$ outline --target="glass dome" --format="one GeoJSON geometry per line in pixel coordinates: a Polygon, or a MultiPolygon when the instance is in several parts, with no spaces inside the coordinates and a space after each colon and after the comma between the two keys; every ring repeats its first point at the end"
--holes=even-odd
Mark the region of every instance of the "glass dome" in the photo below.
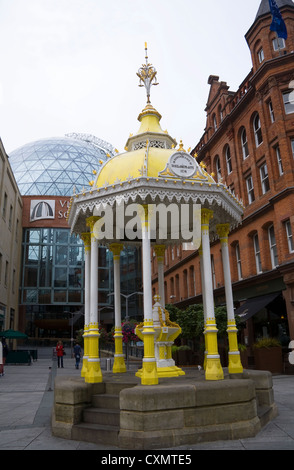
{"type": "Polygon", "coordinates": [[[113,156],[114,152],[112,145],[91,135],[79,134],[69,134],[64,137],[60,137],[47,139],[43,139],[29,143],[17,149],[10,153],[9,159],[17,184],[22,195],[41,195],[64,196],[71,196],[75,186],[77,191],[81,191],[84,186],[87,187],[90,181],[94,179],[93,170],[98,170],[107,158],[107,154],[113,156]]]}

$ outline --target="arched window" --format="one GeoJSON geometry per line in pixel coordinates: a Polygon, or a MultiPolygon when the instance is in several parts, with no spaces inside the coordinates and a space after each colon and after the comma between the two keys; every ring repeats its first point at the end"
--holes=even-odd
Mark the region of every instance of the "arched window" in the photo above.
{"type": "Polygon", "coordinates": [[[246,130],[244,127],[241,133],[241,143],[243,159],[245,160],[249,155],[248,143],[246,130]]]}
{"type": "Polygon", "coordinates": [[[231,155],[230,148],[228,144],[226,147],[225,153],[226,157],[227,169],[228,174],[230,174],[232,172],[232,168],[231,155]]]}
{"type": "Polygon", "coordinates": [[[270,251],[272,267],[273,269],[279,264],[278,259],[277,245],[275,235],[274,227],[272,224],[268,229],[268,235],[269,239],[270,251]]]}
{"type": "Polygon", "coordinates": [[[260,114],[256,113],[253,120],[253,127],[255,138],[256,147],[258,147],[263,141],[262,135],[261,126],[259,115],[260,114]]]}
{"type": "Polygon", "coordinates": [[[217,182],[221,182],[222,177],[221,172],[221,167],[220,160],[219,156],[217,156],[215,162],[216,166],[217,182]]]}
{"type": "Polygon", "coordinates": [[[217,115],[213,114],[213,126],[215,131],[217,131],[217,123],[216,116],[217,115]]]}

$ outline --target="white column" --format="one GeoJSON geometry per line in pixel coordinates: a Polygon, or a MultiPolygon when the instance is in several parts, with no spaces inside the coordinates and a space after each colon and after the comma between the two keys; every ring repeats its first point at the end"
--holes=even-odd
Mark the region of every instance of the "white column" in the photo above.
{"type": "Polygon", "coordinates": [[[210,251],[209,228],[209,222],[213,215],[213,211],[206,209],[202,209],[201,214],[201,230],[202,242],[203,264],[203,275],[205,294],[204,296],[205,308],[207,316],[205,329],[207,353],[206,360],[205,375],[207,380],[220,380],[224,378],[224,376],[220,361],[220,357],[218,353],[217,332],[214,309],[214,302],[212,277],[210,251]]]}
{"type": "Polygon", "coordinates": [[[126,367],[124,359],[122,342],[123,334],[122,336],[121,313],[120,276],[120,253],[123,248],[123,244],[113,243],[109,247],[113,254],[114,274],[114,293],[115,315],[115,331],[114,335],[115,345],[115,349],[113,369],[113,373],[119,373],[126,372],[126,367]]]}
{"type": "Polygon", "coordinates": [[[85,309],[84,313],[85,315],[85,325],[89,326],[90,320],[90,284],[91,262],[91,237],[89,233],[85,234],[88,236],[88,241],[85,240],[85,259],[85,303],[84,301],[85,309]]]}
{"type": "Polygon", "coordinates": [[[90,272],[91,276],[90,283],[90,324],[98,324],[98,240],[92,234],[91,239],[91,261],[90,272]]]}
{"type": "Polygon", "coordinates": [[[142,366],[141,383],[143,385],[153,385],[158,384],[158,376],[155,355],[155,332],[153,323],[152,300],[151,264],[150,260],[151,252],[151,247],[149,229],[148,207],[147,204],[144,208],[144,214],[142,214],[142,246],[143,268],[143,284],[144,306],[144,326],[142,331],[144,344],[144,355],[142,363],[143,367],[142,366]]]}
{"type": "Polygon", "coordinates": [[[219,224],[217,227],[217,232],[220,238],[221,246],[223,270],[224,274],[226,300],[227,316],[227,328],[229,343],[229,363],[228,368],[230,373],[243,373],[243,368],[241,362],[240,353],[238,347],[238,340],[237,335],[238,331],[236,326],[234,312],[233,293],[232,288],[230,266],[228,243],[228,237],[230,229],[229,224],[219,224]]]}
{"type": "Polygon", "coordinates": [[[88,351],[88,337],[87,337],[90,320],[90,280],[91,258],[91,234],[88,232],[80,234],[84,244],[85,278],[85,288],[84,311],[84,335],[83,333],[84,341],[84,347],[83,364],[81,372],[81,376],[85,377],[87,369],[88,357],[89,352],[88,351]]]}
{"type": "Polygon", "coordinates": [[[99,217],[92,216],[87,219],[87,224],[90,228],[91,232],[91,256],[90,277],[91,275],[90,284],[90,313],[89,311],[90,321],[87,336],[89,343],[88,365],[85,377],[85,381],[89,383],[95,383],[102,382],[102,377],[99,354],[99,337],[98,312],[98,241],[95,237],[93,231],[94,226],[99,217]]]}

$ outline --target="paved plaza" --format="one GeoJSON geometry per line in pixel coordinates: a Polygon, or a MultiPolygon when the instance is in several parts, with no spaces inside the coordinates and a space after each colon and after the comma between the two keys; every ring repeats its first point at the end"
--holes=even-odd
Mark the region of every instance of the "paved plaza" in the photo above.
{"type": "MultiPolygon", "coordinates": [[[[51,358],[41,358],[29,365],[6,365],[5,370],[5,375],[0,378],[0,450],[103,450],[116,451],[117,447],[106,446],[57,438],[51,435],[51,416],[54,394],[54,376],[59,375],[80,375],[80,370],[75,369],[74,361],[69,354],[64,358],[64,368],[57,369],[56,361],[51,358]]],[[[294,450],[294,375],[273,375],[275,401],[279,410],[279,415],[274,420],[264,427],[256,437],[230,441],[213,442],[179,447],[164,450],[182,452],[201,450],[294,450]]],[[[102,359],[102,372],[106,374],[106,359],[102,359]]]]}

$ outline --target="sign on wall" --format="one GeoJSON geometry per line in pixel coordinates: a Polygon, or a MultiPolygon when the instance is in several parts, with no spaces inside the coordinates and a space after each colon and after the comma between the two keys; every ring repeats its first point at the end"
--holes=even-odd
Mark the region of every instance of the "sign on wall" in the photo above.
{"type": "Polygon", "coordinates": [[[47,219],[54,219],[55,217],[55,200],[31,200],[30,211],[30,221],[33,222],[38,220],[47,219]]]}

